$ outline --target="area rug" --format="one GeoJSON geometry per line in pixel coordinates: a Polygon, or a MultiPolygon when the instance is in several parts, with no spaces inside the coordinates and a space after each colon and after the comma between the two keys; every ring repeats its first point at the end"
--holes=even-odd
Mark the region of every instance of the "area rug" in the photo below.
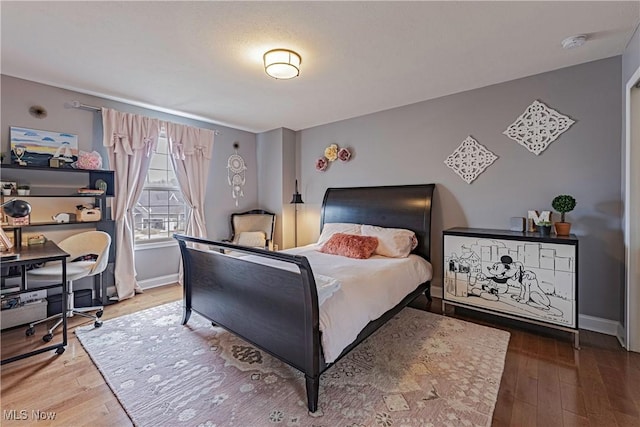
{"type": "Polygon", "coordinates": [[[500,383],[509,337],[507,332],[411,308],[406,308],[321,376],[318,412],[308,413],[304,376],[294,369],[227,332],[194,313],[186,327],[180,324],[182,313],[181,302],[174,302],[104,322],[101,328],[85,327],[76,329],[77,336],[136,426],[250,427],[279,425],[288,426],[490,426],[500,383]]]}

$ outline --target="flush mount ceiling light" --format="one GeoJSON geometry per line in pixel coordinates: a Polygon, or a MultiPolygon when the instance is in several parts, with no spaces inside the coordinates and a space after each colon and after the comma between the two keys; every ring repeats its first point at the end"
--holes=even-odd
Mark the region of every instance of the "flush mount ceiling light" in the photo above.
{"type": "Polygon", "coordinates": [[[587,39],[587,35],[575,35],[569,37],[565,39],[561,42],[563,48],[565,49],[569,49],[576,48],[581,46],[585,43],[587,39]]]}
{"type": "Polygon", "coordinates": [[[274,49],[265,53],[263,57],[265,70],[268,75],[276,79],[290,79],[298,76],[301,62],[301,56],[292,50],[284,49],[274,49]]]}

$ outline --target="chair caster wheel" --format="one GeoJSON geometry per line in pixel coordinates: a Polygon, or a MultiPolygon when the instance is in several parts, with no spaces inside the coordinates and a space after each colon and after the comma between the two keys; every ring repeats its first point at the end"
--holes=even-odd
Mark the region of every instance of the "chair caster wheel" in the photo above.
{"type": "Polygon", "coordinates": [[[100,310],[96,312],[95,315],[97,318],[101,318],[103,314],[103,310],[100,310]]]}
{"type": "Polygon", "coordinates": [[[35,328],[33,327],[28,327],[30,328],[26,329],[25,334],[27,336],[31,336],[35,334],[35,328]]]}
{"type": "Polygon", "coordinates": [[[44,340],[42,341],[49,342],[53,339],[53,335],[50,333],[45,335],[44,335],[42,339],[44,340]]]}
{"type": "Polygon", "coordinates": [[[55,352],[57,353],[55,354],[61,354],[65,352],[65,347],[58,347],[55,352]]]}
{"type": "Polygon", "coordinates": [[[95,321],[94,323],[94,327],[98,328],[102,326],[103,323],[100,321],[95,321]]]}

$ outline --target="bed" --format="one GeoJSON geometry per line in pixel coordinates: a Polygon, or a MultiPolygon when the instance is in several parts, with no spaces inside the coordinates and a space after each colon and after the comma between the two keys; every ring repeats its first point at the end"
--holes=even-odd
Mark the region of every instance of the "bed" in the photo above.
{"type": "MultiPolygon", "coordinates": [[[[311,251],[317,250],[313,246],[275,252],[176,234],[183,262],[184,300],[183,324],[187,323],[193,310],[216,325],[222,327],[302,372],[305,376],[308,408],[311,413],[317,411],[320,375],[333,364],[390,319],[413,300],[423,293],[430,299],[430,279],[417,283],[398,297],[398,302],[374,319],[363,325],[353,340],[338,353],[326,358],[322,343],[326,331],[321,332],[321,315],[338,297],[332,294],[322,305],[318,303],[317,277],[309,260],[314,258],[311,251]],[[230,251],[240,256],[228,255],[230,251]]],[[[416,233],[417,245],[410,255],[430,262],[431,209],[434,184],[341,188],[330,188],[326,190],[321,210],[321,230],[326,223],[368,224],[382,227],[407,229],[416,233]]],[[[316,262],[317,269],[322,266],[316,262]]]]}

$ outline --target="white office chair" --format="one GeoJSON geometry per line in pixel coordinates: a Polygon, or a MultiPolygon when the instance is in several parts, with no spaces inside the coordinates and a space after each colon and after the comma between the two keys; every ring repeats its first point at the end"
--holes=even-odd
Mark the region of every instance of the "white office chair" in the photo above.
{"type": "MultiPolygon", "coordinates": [[[[103,306],[74,308],[73,281],[83,278],[100,274],[107,268],[111,236],[103,231],[88,231],[68,237],[57,245],[71,256],[67,259],[74,262],[67,262],[66,276],[67,282],[67,306],[65,312],[68,318],[77,315],[93,319],[95,327],[99,327],[103,324],[99,319],[103,313],[103,306]],[[87,260],[73,261],[75,259],[82,257],[94,258],[98,258],[87,260]],[[93,315],[86,313],[94,310],[98,311],[93,315]]],[[[27,281],[60,281],[62,272],[62,266],[60,262],[47,263],[42,267],[27,271],[27,281]]],[[[52,341],[53,331],[63,323],[62,313],[31,323],[26,331],[26,335],[31,337],[35,332],[35,325],[57,318],[60,318],[42,339],[46,342],[52,341]]]]}

